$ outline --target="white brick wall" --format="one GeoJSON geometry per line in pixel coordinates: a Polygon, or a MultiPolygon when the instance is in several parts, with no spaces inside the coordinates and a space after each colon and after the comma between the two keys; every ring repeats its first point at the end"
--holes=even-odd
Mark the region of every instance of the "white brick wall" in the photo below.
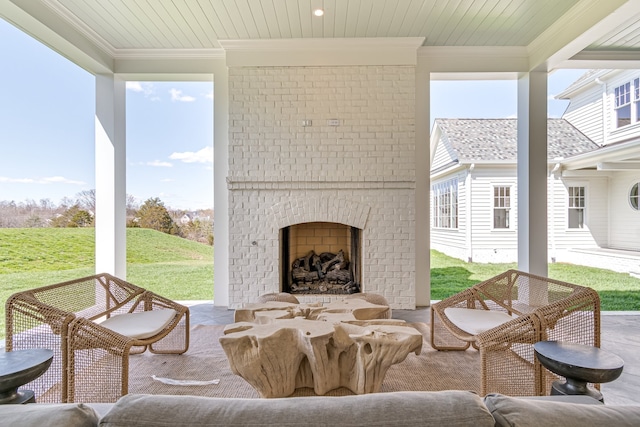
{"type": "MultiPolygon", "coordinates": [[[[414,113],[415,69],[411,66],[354,66],[350,67],[236,67],[229,70],[230,94],[230,169],[229,173],[230,255],[230,307],[235,308],[263,293],[279,291],[279,231],[282,227],[302,222],[318,221],[339,222],[363,229],[363,291],[383,294],[394,308],[415,308],[414,219],[415,163],[414,113]],[[327,126],[328,119],[339,119],[339,126],[327,126]],[[312,126],[302,127],[302,120],[312,120],[312,126]]],[[[330,301],[337,296],[304,296],[303,301],[330,301]]]]}

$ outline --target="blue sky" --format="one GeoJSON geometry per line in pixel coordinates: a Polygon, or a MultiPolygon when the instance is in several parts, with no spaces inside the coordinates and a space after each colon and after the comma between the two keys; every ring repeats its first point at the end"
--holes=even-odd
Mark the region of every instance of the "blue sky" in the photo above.
{"type": "MultiPolygon", "coordinates": [[[[48,199],[58,206],[63,197],[72,198],[81,191],[95,188],[94,165],[94,141],[95,83],[93,76],[34,39],[0,19],[0,55],[3,59],[0,74],[0,199],[20,201],[48,199]]],[[[151,197],[158,197],[169,207],[177,209],[213,208],[213,87],[211,83],[193,82],[128,82],[127,90],[127,194],[133,195],[140,203],[151,197]]],[[[516,81],[485,81],[481,82],[440,81],[432,83],[432,118],[489,118],[516,117],[516,81]]],[[[560,92],[581,75],[584,70],[561,70],[549,76],[549,97],[560,92]]],[[[549,117],[560,117],[566,108],[567,102],[550,100],[549,117]]]]}
{"type": "MultiPolygon", "coordinates": [[[[95,80],[93,76],[27,35],[0,19],[0,54],[3,58],[0,75],[0,200],[22,201],[48,199],[58,205],[63,197],[72,198],[81,191],[95,188],[94,155],[95,80]]],[[[212,208],[213,201],[213,85],[205,82],[127,82],[127,193],[136,197],[140,203],[151,197],[158,197],[169,207],[180,209],[212,208]]]]}

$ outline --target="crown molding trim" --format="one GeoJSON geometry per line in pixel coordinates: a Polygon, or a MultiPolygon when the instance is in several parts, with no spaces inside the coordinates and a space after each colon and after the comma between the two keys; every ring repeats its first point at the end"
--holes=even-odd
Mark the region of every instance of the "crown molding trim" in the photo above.
{"type": "Polygon", "coordinates": [[[306,66],[389,65],[416,65],[416,51],[423,43],[425,39],[421,37],[401,38],[344,38],[322,39],[311,38],[303,39],[245,40],[218,40],[227,55],[227,65],[232,66],[306,66]]]}
{"type": "Polygon", "coordinates": [[[116,49],[113,55],[115,60],[134,59],[138,59],[142,60],[149,59],[207,59],[225,59],[226,54],[223,49],[182,49],[116,49]]]}

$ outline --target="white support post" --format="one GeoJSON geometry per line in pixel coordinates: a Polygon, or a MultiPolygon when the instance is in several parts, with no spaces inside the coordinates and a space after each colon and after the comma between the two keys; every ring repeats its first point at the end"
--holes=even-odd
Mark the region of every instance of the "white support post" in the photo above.
{"type": "Polygon", "coordinates": [[[229,88],[228,69],[225,63],[221,62],[215,66],[214,75],[214,207],[215,211],[214,228],[214,306],[229,306],[229,261],[229,193],[227,185],[227,179],[229,171],[229,88]]]}
{"type": "Polygon", "coordinates": [[[517,141],[518,159],[517,169],[518,187],[518,269],[527,272],[546,277],[548,272],[547,213],[547,72],[536,72],[523,73],[518,79],[518,104],[517,141]]]}
{"type": "Polygon", "coordinates": [[[415,100],[415,176],[416,181],[415,188],[415,294],[417,306],[429,306],[431,298],[430,289],[430,163],[431,156],[430,149],[430,73],[427,66],[418,58],[415,75],[415,85],[416,89],[415,100]]]}
{"type": "Polygon", "coordinates": [[[95,230],[95,261],[96,273],[104,272],[126,279],[126,145],[125,82],[112,74],[96,74],[95,153],[96,195],[95,230]]]}

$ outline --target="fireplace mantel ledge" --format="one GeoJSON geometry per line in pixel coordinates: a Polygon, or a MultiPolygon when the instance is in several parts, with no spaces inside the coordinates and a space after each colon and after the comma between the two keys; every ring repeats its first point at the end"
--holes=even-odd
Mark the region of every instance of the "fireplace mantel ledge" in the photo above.
{"type": "Polygon", "coordinates": [[[227,179],[228,190],[288,190],[292,189],[309,190],[316,189],[320,190],[327,189],[414,189],[416,185],[415,180],[374,180],[352,181],[332,181],[328,180],[324,181],[257,181],[238,179],[227,179]]]}

